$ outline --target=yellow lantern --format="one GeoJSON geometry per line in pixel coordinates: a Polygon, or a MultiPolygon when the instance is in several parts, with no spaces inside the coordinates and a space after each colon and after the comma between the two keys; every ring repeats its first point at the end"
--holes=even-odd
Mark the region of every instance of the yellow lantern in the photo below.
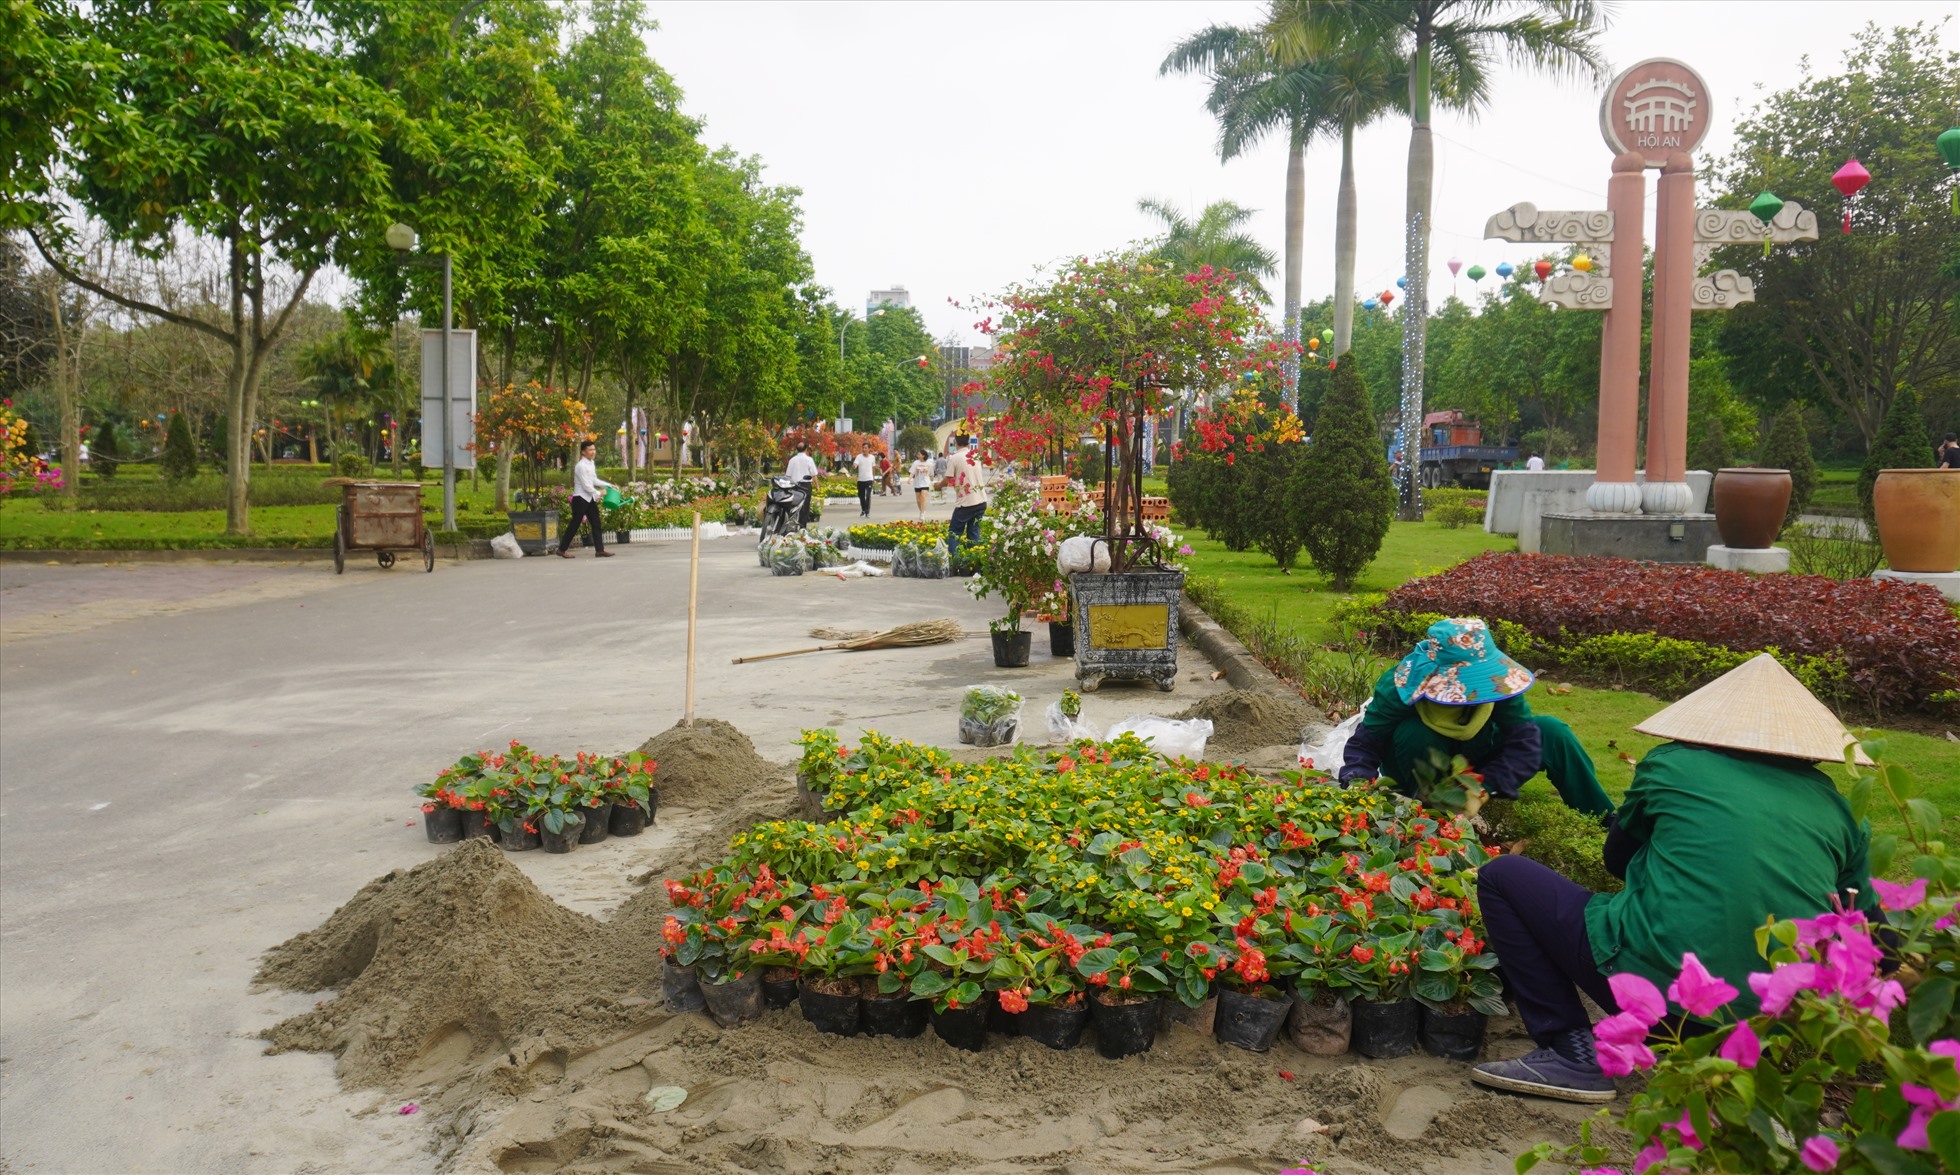
{"type": "Polygon", "coordinates": [[[1582,273],[1589,272],[1594,268],[1594,262],[1588,255],[1580,254],[1571,261],[1572,268],[1582,273]]]}

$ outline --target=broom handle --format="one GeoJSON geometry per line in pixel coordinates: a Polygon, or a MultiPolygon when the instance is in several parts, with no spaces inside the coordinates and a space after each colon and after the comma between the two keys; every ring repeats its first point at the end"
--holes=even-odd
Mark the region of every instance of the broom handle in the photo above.
{"type": "Polygon", "coordinates": [[[836,643],[753,656],[732,658],[732,662],[736,664],[746,663],[823,651],[835,650],[847,647],[847,643],[836,643]]]}
{"type": "Polygon", "coordinates": [[[701,517],[697,510],[693,516],[690,561],[690,577],[687,624],[685,704],[684,725],[692,727],[694,717],[696,625],[698,593],[699,550],[701,517]]]}

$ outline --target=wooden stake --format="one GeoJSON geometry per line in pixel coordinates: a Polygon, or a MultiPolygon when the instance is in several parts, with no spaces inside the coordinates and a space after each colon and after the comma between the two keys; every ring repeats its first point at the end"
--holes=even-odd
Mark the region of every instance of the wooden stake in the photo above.
{"type": "Polygon", "coordinates": [[[693,514],[690,565],[690,579],[687,628],[686,672],[684,725],[692,727],[694,717],[696,621],[698,598],[698,580],[701,515],[698,511],[693,514]]]}

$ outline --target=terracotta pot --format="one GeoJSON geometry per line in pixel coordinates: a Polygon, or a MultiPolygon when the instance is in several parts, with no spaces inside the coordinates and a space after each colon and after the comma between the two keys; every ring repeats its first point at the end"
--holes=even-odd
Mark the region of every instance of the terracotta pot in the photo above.
{"type": "Polygon", "coordinates": [[[1720,468],[1714,480],[1712,494],[1714,514],[1723,545],[1735,549],[1765,549],[1770,548],[1781,529],[1792,492],[1792,481],[1788,469],[1751,468],[1720,468]]]}
{"type": "Polygon", "coordinates": [[[1874,506],[1880,541],[1888,564],[1893,571],[1920,573],[1949,573],[1960,569],[1960,470],[1923,468],[1881,470],[1874,487],[1874,506]]]}

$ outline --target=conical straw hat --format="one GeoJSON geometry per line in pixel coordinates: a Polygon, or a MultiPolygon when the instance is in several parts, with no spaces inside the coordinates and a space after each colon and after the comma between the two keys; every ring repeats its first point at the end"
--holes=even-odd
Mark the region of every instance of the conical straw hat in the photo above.
{"type": "MultiPolygon", "coordinates": [[[[1634,730],[1656,737],[1716,747],[1771,754],[1823,762],[1842,762],[1845,749],[1854,740],[1834,714],[1768,653],[1760,654],[1636,725],[1634,730]]],[[[1861,750],[1856,753],[1856,762],[1870,766],[1871,760],[1861,750]]]]}

